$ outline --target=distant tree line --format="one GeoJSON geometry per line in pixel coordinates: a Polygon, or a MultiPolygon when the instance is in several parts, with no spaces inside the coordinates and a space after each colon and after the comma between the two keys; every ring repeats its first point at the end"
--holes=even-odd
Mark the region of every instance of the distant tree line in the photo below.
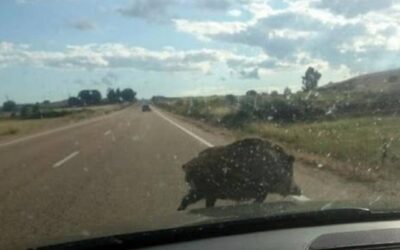
{"type": "Polygon", "coordinates": [[[67,103],[68,101],[68,106],[73,107],[86,106],[97,105],[101,104],[102,100],[102,96],[100,91],[96,90],[81,90],[76,97],[69,97],[67,103]]]}
{"type": "Polygon", "coordinates": [[[68,98],[68,106],[73,107],[99,105],[103,103],[108,103],[113,104],[117,103],[128,102],[132,103],[136,101],[136,92],[129,88],[123,89],[122,92],[119,88],[115,89],[108,89],[106,99],[102,99],[101,91],[95,90],[81,90],[76,97],[72,97],[68,98]]]}
{"type": "Polygon", "coordinates": [[[119,88],[115,89],[110,88],[107,92],[107,99],[109,103],[116,103],[127,102],[131,102],[131,103],[136,101],[136,92],[129,88],[123,89],[122,92],[119,88]]]}
{"type": "Polygon", "coordinates": [[[69,97],[64,105],[60,102],[55,105],[48,100],[46,100],[41,103],[18,105],[15,101],[9,100],[5,101],[1,107],[0,111],[10,113],[14,117],[19,117],[23,119],[28,119],[51,118],[64,116],[72,112],[61,108],[66,106],[71,107],[79,107],[106,104],[111,104],[127,102],[132,103],[136,101],[136,92],[129,88],[121,90],[119,89],[109,89],[107,93],[107,98],[103,99],[100,91],[96,90],[81,90],[77,96],[69,97]]]}
{"type": "Polygon", "coordinates": [[[2,111],[7,112],[15,112],[17,110],[17,106],[16,102],[12,101],[13,100],[9,100],[4,102],[2,107],[2,111]]]}

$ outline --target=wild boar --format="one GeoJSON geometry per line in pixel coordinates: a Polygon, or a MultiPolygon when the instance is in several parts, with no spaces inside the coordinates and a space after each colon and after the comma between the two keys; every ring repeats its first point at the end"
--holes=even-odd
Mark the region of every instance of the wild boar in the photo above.
{"type": "Polygon", "coordinates": [[[264,140],[254,138],[250,138],[235,142],[229,145],[210,148],[203,151],[196,157],[182,166],[185,173],[185,179],[190,188],[189,193],[183,198],[178,210],[184,210],[189,205],[202,199],[206,199],[206,207],[213,207],[217,199],[228,199],[237,201],[241,201],[255,199],[254,202],[261,204],[269,193],[277,193],[283,196],[294,195],[300,195],[302,190],[294,183],[293,176],[293,167],[294,157],[285,153],[281,147],[264,140]]]}

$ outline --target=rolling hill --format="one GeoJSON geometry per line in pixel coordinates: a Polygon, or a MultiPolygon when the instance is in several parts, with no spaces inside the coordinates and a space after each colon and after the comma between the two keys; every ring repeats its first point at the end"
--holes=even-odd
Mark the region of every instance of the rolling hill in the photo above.
{"type": "Polygon", "coordinates": [[[394,69],[396,70],[391,70],[373,73],[357,76],[341,82],[331,83],[321,87],[319,89],[324,91],[331,90],[349,92],[359,92],[382,93],[394,93],[392,92],[400,93],[400,69],[394,69]]]}

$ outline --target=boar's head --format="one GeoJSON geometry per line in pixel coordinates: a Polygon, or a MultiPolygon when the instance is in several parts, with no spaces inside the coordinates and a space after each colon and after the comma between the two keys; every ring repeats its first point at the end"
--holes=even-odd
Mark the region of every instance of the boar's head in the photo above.
{"type": "Polygon", "coordinates": [[[281,174],[280,179],[276,186],[276,192],[282,195],[282,196],[295,195],[301,195],[302,192],[299,186],[294,182],[293,173],[293,167],[294,157],[290,155],[288,156],[283,158],[279,164],[283,171],[281,174]]]}

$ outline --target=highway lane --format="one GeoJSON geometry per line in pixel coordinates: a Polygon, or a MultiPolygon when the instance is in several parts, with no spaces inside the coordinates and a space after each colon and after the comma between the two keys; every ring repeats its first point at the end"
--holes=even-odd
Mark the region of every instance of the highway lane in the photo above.
{"type": "MultiPolygon", "coordinates": [[[[64,129],[0,147],[0,200],[0,249],[18,249],[39,244],[74,240],[80,238],[147,230],[184,224],[197,219],[192,215],[175,211],[187,189],[181,165],[195,156],[208,146],[225,144],[231,142],[232,138],[200,129],[168,114],[169,121],[155,112],[142,113],[138,107],[131,107],[90,123],[86,122],[64,129]],[[201,138],[195,138],[193,134],[201,138]]],[[[322,180],[312,177],[316,174],[297,165],[296,180],[310,198],[320,198],[335,197],[335,184],[330,185],[329,181],[333,176],[325,176],[322,180]]],[[[361,187],[350,187],[362,193],[361,187]]],[[[342,199],[347,192],[336,197],[342,199]]],[[[204,206],[199,203],[192,207],[204,206]]]]}
{"type": "MultiPolygon", "coordinates": [[[[84,126],[80,126],[9,145],[0,147],[0,198],[2,202],[0,206],[0,249],[25,247],[29,244],[45,243],[53,239],[67,240],[79,237],[87,237],[132,231],[143,230],[179,224],[179,219],[171,221],[167,215],[175,211],[187,189],[180,166],[206,147],[205,145],[170,124],[155,113],[143,113],[136,107],[127,109],[115,115],[84,126]]],[[[211,134],[208,139],[213,140],[211,134]]]]}

